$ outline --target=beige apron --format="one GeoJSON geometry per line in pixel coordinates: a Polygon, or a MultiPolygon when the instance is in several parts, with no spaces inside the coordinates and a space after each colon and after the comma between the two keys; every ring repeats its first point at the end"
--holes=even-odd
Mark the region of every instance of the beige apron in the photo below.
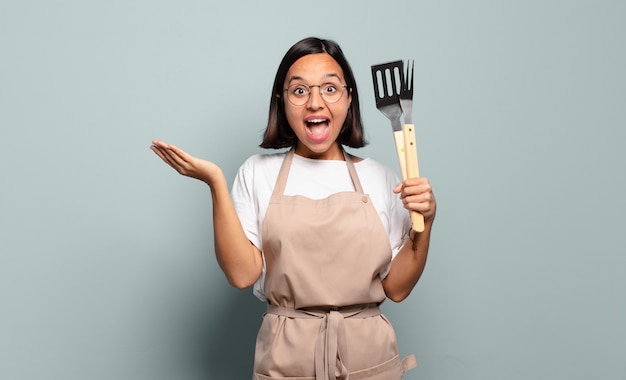
{"type": "Polygon", "coordinates": [[[413,355],[400,362],[395,334],[389,322],[381,313],[377,306],[386,298],[379,275],[391,258],[391,247],[380,218],[368,195],[364,194],[352,161],[344,151],[347,168],[357,191],[336,193],[324,199],[316,200],[301,196],[283,196],[294,153],[291,149],[284,159],[266,214],[262,232],[264,257],[266,261],[265,295],[269,305],[257,337],[254,368],[254,380],[284,379],[296,380],[356,380],[360,379],[381,380],[400,380],[405,371],[417,365],[413,355]]]}

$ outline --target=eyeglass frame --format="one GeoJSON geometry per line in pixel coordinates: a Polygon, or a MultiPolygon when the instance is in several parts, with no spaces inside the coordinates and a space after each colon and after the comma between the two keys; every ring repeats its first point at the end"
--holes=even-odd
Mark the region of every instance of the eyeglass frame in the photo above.
{"type": "Polygon", "coordinates": [[[338,102],[342,99],[345,90],[349,90],[347,85],[343,85],[340,87],[342,92],[340,97],[336,101],[332,102],[327,101],[324,96],[321,90],[322,86],[327,84],[334,85],[330,82],[325,82],[317,85],[309,85],[304,83],[298,84],[298,83],[290,85],[289,87],[283,89],[283,93],[284,92],[288,91],[290,87],[297,85],[301,85],[308,88],[308,95],[306,101],[301,104],[295,104],[290,98],[289,94],[286,95],[286,97],[291,104],[298,107],[303,106],[309,102],[311,98],[312,91],[310,90],[314,87],[318,87],[320,91],[319,90],[320,98],[327,104],[334,104],[338,102]]]}

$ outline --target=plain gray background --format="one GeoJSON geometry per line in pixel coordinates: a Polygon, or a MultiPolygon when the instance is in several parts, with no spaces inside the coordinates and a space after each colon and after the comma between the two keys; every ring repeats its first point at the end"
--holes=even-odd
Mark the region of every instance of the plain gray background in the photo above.
{"type": "Polygon", "coordinates": [[[280,59],[291,44],[310,34],[339,41],[356,74],[369,145],[355,154],[369,156],[397,168],[389,123],[375,108],[370,65],[408,57],[416,60],[415,114],[421,174],[430,178],[440,204],[426,274],[407,300],[399,304],[385,303],[384,310],[397,329],[402,354],[416,353],[420,364],[406,379],[622,379],[626,370],[625,224],[626,56],[626,2],[616,0],[436,1],[151,1],[145,0],[83,1],[0,1],[0,378],[8,380],[185,380],[250,378],[255,336],[264,307],[249,291],[230,289],[215,262],[212,238],[210,192],[202,183],[178,176],[148,149],[152,138],[163,139],[222,166],[230,182],[243,159],[261,150],[257,147],[266,121],[272,81],[280,59]]]}

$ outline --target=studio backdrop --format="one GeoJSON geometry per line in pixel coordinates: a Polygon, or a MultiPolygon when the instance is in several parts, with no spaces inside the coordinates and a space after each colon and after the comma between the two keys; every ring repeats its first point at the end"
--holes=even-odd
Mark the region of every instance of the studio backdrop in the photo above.
{"type": "Polygon", "coordinates": [[[153,138],[164,140],[222,166],[230,185],[239,166],[249,155],[259,153],[276,68],[287,49],[302,37],[317,36],[339,42],[356,75],[368,146],[350,153],[373,158],[399,171],[389,122],[375,107],[370,65],[401,59],[415,59],[414,119],[421,175],[430,178],[439,204],[426,271],[410,297],[401,303],[385,302],[382,309],[395,326],[402,356],[415,352],[420,366],[406,375],[407,379],[523,380],[532,379],[619,379],[626,373],[626,297],[625,180],[626,102],[626,2],[605,0],[411,1],[155,1],[1,0],[0,9],[0,375],[5,380],[191,380],[251,378],[255,336],[265,307],[250,291],[230,288],[216,262],[213,248],[211,195],[207,186],[176,174],[148,149],[153,138]]]}

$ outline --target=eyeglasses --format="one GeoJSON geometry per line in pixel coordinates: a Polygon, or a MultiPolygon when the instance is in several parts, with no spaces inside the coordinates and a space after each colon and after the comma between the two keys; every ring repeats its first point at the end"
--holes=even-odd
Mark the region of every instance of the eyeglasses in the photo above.
{"type": "Polygon", "coordinates": [[[287,94],[286,96],[290,103],[296,106],[301,106],[305,104],[309,101],[311,93],[311,88],[318,87],[320,91],[321,98],[328,104],[332,104],[338,102],[342,97],[347,87],[346,85],[342,85],[331,83],[326,83],[318,85],[308,85],[300,83],[296,84],[293,84],[283,90],[287,94]]]}

